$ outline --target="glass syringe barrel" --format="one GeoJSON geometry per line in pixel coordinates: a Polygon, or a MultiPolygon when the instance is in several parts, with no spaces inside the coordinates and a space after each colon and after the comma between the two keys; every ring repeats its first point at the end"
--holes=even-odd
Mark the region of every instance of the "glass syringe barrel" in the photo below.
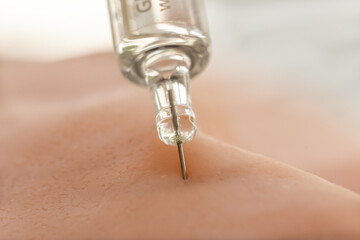
{"type": "Polygon", "coordinates": [[[174,144],[178,141],[186,142],[192,139],[196,130],[189,92],[188,80],[203,70],[209,58],[209,40],[206,19],[202,0],[108,0],[109,10],[112,28],[114,48],[117,55],[120,68],[126,78],[138,84],[151,88],[157,113],[157,124],[160,139],[168,144],[174,144]],[[171,124],[167,124],[171,115],[169,108],[170,104],[169,95],[170,91],[177,112],[181,129],[180,136],[176,135],[171,124]]]}

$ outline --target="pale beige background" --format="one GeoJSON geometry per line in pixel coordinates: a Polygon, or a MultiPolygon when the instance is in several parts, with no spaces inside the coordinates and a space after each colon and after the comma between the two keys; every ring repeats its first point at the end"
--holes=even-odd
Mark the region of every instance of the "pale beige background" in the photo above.
{"type": "MultiPolygon", "coordinates": [[[[213,56],[210,68],[218,68],[217,65],[227,59],[227,66],[257,76],[259,83],[268,82],[273,85],[287,86],[319,96],[324,101],[345,110],[344,114],[348,114],[360,121],[360,0],[317,0],[307,1],[297,0],[293,1],[273,0],[205,0],[213,43],[213,56]]],[[[95,52],[110,51],[112,47],[105,0],[16,0],[0,0],[0,58],[52,61],[95,52]]]]}

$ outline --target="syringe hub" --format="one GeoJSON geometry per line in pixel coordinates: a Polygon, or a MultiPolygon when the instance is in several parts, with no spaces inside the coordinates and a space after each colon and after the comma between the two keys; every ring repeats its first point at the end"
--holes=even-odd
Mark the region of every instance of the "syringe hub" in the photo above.
{"type": "Polygon", "coordinates": [[[156,122],[159,138],[165,143],[169,145],[174,145],[186,143],[194,138],[196,131],[195,115],[192,109],[189,87],[189,69],[191,65],[190,59],[185,55],[180,52],[173,49],[171,50],[167,49],[167,50],[158,51],[155,55],[150,54],[148,58],[144,62],[146,75],[148,83],[151,88],[154,103],[157,115],[156,116],[156,122]]]}

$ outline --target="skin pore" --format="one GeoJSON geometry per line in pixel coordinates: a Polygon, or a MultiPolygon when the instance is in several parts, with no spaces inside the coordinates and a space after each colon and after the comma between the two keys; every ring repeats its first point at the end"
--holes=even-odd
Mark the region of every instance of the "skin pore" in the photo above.
{"type": "MultiPolygon", "coordinates": [[[[239,134],[243,124],[231,124],[232,117],[225,114],[221,119],[213,115],[212,104],[198,103],[196,111],[200,128],[195,140],[184,146],[189,177],[188,181],[182,181],[176,148],[164,145],[158,138],[154,124],[154,111],[149,93],[123,80],[116,67],[115,60],[110,53],[49,64],[2,63],[3,87],[0,120],[1,131],[0,138],[0,239],[305,239],[357,239],[360,235],[360,199],[358,194],[304,171],[242,148],[256,149],[255,140],[251,141],[254,132],[239,134]],[[240,137],[232,137],[225,125],[232,128],[240,137]]],[[[210,97],[211,87],[205,91],[206,82],[201,85],[199,78],[199,86],[193,88],[194,103],[210,97]]],[[[260,100],[245,94],[250,115],[255,109],[260,100]]],[[[234,113],[235,120],[246,114],[244,102],[234,113]]],[[[338,155],[357,143],[348,143],[350,147],[330,142],[335,146],[340,146],[338,155]]],[[[286,157],[298,159],[291,149],[281,151],[286,157]]],[[[307,168],[312,167],[305,154],[303,158],[307,168]]],[[[276,104],[271,106],[275,113],[279,111],[276,104]]],[[[358,152],[351,152],[351,159],[356,158],[358,152]]],[[[313,171],[327,172],[316,166],[313,171]]],[[[351,168],[354,161],[349,160],[347,167],[351,168]]],[[[290,115],[284,110],[278,116],[290,115]]],[[[265,137],[265,141],[277,148],[265,137]]]]}

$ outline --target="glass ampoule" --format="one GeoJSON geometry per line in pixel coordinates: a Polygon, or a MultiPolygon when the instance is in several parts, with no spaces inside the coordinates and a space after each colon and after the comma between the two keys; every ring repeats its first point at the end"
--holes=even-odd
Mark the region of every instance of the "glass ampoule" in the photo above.
{"type": "Polygon", "coordinates": [[[133,82],[150,88],[152,93],[157,116],[156,121],[159,137],[166,144],[175,145],[180,142],[184,143],[192,140],[196,132],[195,116],[192,107],[188,80],[203,70],[209,60],[209,41],[207,24],[202,0],[108,0],[114,47],[118,60],[119,66],[126,78],[133,82]],[[176,114],[176,123],[171,117],[176,114]]]}

